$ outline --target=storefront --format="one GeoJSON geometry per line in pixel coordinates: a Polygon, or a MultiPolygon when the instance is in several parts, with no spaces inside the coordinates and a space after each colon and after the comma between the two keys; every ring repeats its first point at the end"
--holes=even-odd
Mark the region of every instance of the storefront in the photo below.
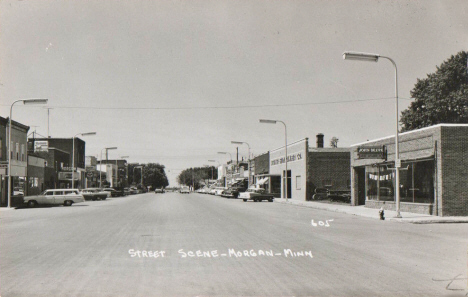
{"type": "MultiPolygon", "coordinates": [[[[346,148],[324,147],[324,134],[317,134],[317,147],[309,147],[309,142],[308,138],[287,145],[288,157],[287,165],[288,169],[288,177],[287,188],[288,198],[302,201],[311,200],[317,188],[340,194],[345,193],[349,199],[350,187],[350,148],[346,148]]],[[[285,151],[283,147],[255,157],[256,170],[255,175],[256,186],[265,188],[276,197],[284,197],[285,189],[285,171],[286,167],[285,151]]]]}
{"type": "MultiPolygon", "coordinates": [[[[444,216],[464,216],[468,214],[468,125],[442,124],[399,134],[399,151],[401,163],[399,187],[400,193],[400,210],[404,212],[410,212],[444,216]]],[[[374,208],[395,209],[395,139],[393,135],[389,137],[353,145],[351,160],[352,172],[352,204],[374,208]]]]}
{"type": "MultiPolygon", "coordinates": [[[[270,156],[269,165],[270,166],[269,173],[272,176],[280,176],[280,193],[282,193],[281,197],[285,197],[285,193],[287,193],[287,197],[292,199],[305,200],[306,195],[307,165],[308,139],[306,138],[287,145],[287,167],[288,171],[286,176],[286,168],[285,147],[280,148],[270,151],[269,156],[270,156]],[[287,175],[287,190],[285,186],[285,179],[287,175]]],[[[271,185],[273,193],[277,182],[271,185]]]]}

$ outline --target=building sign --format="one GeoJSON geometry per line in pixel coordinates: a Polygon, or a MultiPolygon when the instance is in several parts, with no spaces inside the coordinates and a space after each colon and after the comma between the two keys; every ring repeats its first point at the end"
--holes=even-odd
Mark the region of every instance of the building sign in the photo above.
{"type": "Polygon", "coordinates": [[[61,180],[72,180],[72,178],[73,176],[75,181],[79,180],[79,174],[72,172],[59,172],[58,175],[58,179],[61,180]]]}
{"type": "Polygon", "coordinates": [[[357,149],[359,159],[386,159],[386,151],[385,146],[367,146],[363,147],[358,147],[358,151],[357,149]]]}
{"type": "Polygon", "coordinates": [[[34,143],[34,152],[48,152],[48,142],[47,140],[43,141],[36,140],[34,143]]]}
{"type": "MultiPolygon", "coordinates": [[[[301,152],[297,153],[293,153],[295,154],[288,155],[288,159],[287,161],[288,163],[301,160],[303,157],[303,153],[301,152]]],[[[271,166],[273,166],[280,165],[285,163],[285,157],[281,157],[273,160],[271,160],[271,166]]]]}

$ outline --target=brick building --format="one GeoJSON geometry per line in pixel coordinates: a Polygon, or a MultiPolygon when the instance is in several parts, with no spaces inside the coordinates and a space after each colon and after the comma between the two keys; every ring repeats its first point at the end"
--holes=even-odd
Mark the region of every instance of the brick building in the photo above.
{"type": "Polygon", "coordinates": [[[75,137],[74,140],[75,145],[74,150],[75,158],[74,156],[75,168],[72,168],[73,150],[73,138],[32,138],[28,139],[28,150],[37,153],[46,160],[46,188],[70,188],[72,184],[72,170],[78,173],[74,175],[74,188],[83,188],[85,185],[85,175],[86,171],[85,166],[85,142],[79,138],[75,137]]]}
{"type": "MultiPolygon", "coordinates": [[[[288,152],[288,185],[287,190],[288,198],[305,201],[306,200],[311,200],[316,188],[326,188],[332,191],[350,191],[350,148],[324,148],[323,143],[323,134],[317,134],[317,147],[309,147],[309,142],[307,138],[288,144],[287,148],[288,152]]],[[[255,158],[256,165],[256,184],[265,188],[276,197],[285,196],[280,194],[285,192],[285,148],[281,147],[259,156],[255,158]]]]}
{"type": "MultiPolygon", "coordinates": [[[[22,205],[22,196],[14,195],[15,188],[23,192],[24,193],[26,187],[25,183],[27,175],[27,132],[29,131],[29,127],[13,120],[12,122],[11,139],[10,143],[11,147],[11,152],[10,156],[11,160],[11,206],[22,205]]],[[[7,171],[8,159],[8,126],[9,118],[0,117],[0,197],[0,205],[5,207],[8,203],[7,199],[8,185],[7,171]]]]}
{"type": "MultiPolygon", "coordinates": [[[[440,124],[438,125],[399,134],[399,152],[401,161],[400,176],[400,211],[444,216],[468,216],[468,124],[440,124]]],[[[351,164],[352,204],[374,208],[395,209],[394,193],[395,183],[395,150],[394,135],[384,138],[370,141],[352,146],[351,164]]]]}

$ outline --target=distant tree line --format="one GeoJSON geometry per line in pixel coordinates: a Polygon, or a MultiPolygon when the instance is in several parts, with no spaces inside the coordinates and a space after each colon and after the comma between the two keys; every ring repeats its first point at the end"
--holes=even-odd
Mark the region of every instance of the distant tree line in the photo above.
{"type": "Polygon", "coordinates": [[[208,167],[201,167],[189,168],[185,169],[178,175],[177,180],[180,185],[194,186],[194,190],[200,188],[207,180],[212,179],[218,179],[217,168],[213,166],[208,167]]]}
{"type": "Polygon", "coordinates": [[[159,188],[166,188],[169,184],[168,179],[165,172],[165,166],[157,163],[149,163],[145,164],[135,163],[128,163],[128,182],[139,187],[142,187],[141,182],[141,175],[143,172],[143,186],[146,187],[151,186],[152,189],[159,188]],[[139,168],[141,165],[142,169],[139,168]]]}

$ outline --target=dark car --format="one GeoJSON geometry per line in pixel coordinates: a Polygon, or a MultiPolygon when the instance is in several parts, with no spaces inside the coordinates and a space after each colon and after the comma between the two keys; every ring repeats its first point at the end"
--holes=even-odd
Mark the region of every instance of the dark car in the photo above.
{"type": "Polygon", "coordinates": [[[125,188],[121,188],[118,187],[114,188],[106,188],[103,190],[111,193],[111,197],[122,197],[126,195],[124,189],[125,188]]]}
{"type": "Polygon", "coordinates": [[[239,181],[230,186],[228,189],[223,192],[221,196],[229,198],[237,198],[239,197],[239,193],[245,192],[247,190],[248,186],[248,181],[246,180],[241,180],[243,181],[239,181]]]}

